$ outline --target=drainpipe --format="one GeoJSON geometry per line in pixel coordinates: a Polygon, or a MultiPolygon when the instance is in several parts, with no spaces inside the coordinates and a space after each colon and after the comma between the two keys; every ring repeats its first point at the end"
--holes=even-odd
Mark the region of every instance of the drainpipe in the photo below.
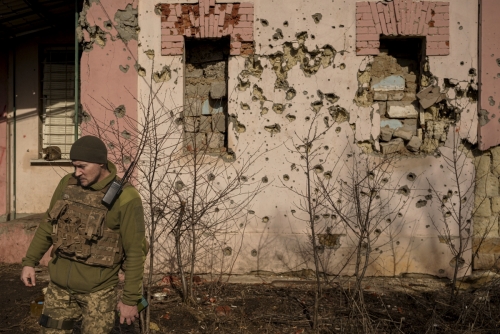
{"type": "Polygon", "coordinates": [[[75,142],[78,138],[79,128],[78,120],[79,106],[79,43],[77,34],[78,22],[79,21],[78,6],[77,0],[75,0],[74,4],[75,8],[75,43],[74,50],[75,48],[74,55],[75,59],[74,60],[74,67],[75,73],[74,82],[75,86],[74,99],[75,99],[74,104],[75,115],[74,116],[74,138],[75,142]]]}
{"type": "Polygon", "coordinates": [[[17,195],[16,197],[17,192],[16,190],[17,186],[16,182],[17,178],[16,176],[17,152],[17,144],[16,146],[17,138],[17,132],[16,97],[16,44],[14,40],[13,47],[13,81],[12,79],[13,85],[13,180],[13,207],[12,218],[16,220],[17,208],[17,195]]]}

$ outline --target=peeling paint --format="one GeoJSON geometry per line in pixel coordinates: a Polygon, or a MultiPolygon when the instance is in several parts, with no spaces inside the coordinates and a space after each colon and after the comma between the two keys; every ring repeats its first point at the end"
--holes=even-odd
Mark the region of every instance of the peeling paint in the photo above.
{"type": "Polygon", "coordinates": [[[123,10],[119,10],[115,13],[114,20],[116,23],[115,27],[118,32],[118,37],[122,39],[125,43],[133,39],[138,40],[139,27],[138,22],[138,13],[137,8],[133,8],[131,4],[127,4],[126,8],[123,10]]]}

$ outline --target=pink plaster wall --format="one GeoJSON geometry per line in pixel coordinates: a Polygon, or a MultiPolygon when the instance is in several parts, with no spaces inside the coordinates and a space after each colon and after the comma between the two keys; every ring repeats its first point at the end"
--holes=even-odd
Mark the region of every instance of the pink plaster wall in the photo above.
{"type": "MultiPolygon", "coordinates": [[[[114,20],[115,14],[118,10],[124,10],[130,2],[121,0],[93,2],[85,14],[90,26],[98,26],[107,33],[105,45],[101,46],[97,43],[93,44],[93,50],[83,52],[80,63],[81,69],[81,102],[83,106],[83,110],[91,115],[101,129],[109,126],[111,120],[119,121],[117,125],[127,129],[127,124],[115,118],[113,112],[116,107],[124,105],[126,109],[126,115],[133,120],[137,120],[137,99],[138,73],[136,69],[138,42],[132,39],[126,42],[119,38],[119,32],[113,27],[117,24],[114,20]],[[103,23],[110,19],[113,25],[111,29],[106,28],[103,23]],[[119,69],[124,69],[129,68],[125,72],[119,69]]],[[[82,126],[82,135],[89,134],[99,135],[108,145],[107,138],[112,135],[103,132],[99,133],[94,126],[82,126]]],[[[89,35],[84,31],[85,38],[89,41],[89,35]]],[[[133,133],[133,129],[129,132],[133,133]]]]}
{"type": "Polygon", "coordinates": [[[7,138],[7,128],[6,115],[8,108],[8,53],[3,50],[0,54],[0,216],[5,215],[7,210],[7,138]]]}
{"type": "Polygon", "coordinates": [[[480,90],[480,104],[478,109],[480,110],[480,121],[478,133],[479,149],[484,150],[500,144],[500,38],[500,21],[497,14],[500,13],[500,1],[496,0],[482,0],[480,3],[480,9],[481,23],[479,28],[480,34],[479,38],[480,66],[479,70],[480,90]]]}
{"type": "MultiPolygon", "coordinates": [[[[36,229],[38,226],[39,221],[31,221],[29,222],[21,220],[17,221],[12,221],[0,223],[0,263],[20,263],[22,259],[25,255],[30,244],[35,234],[36,229]]],[[[50,248],[39,263],[43,265],[47,265],[50,258],[50,248]]],[[[44,215],[36,215],[41,218],[44,215]]]]}

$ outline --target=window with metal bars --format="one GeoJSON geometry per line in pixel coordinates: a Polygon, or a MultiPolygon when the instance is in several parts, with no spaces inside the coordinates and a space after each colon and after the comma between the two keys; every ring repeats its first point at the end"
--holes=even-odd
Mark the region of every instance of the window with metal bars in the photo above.
{"type": "Polygon", "coordinates": [[[71,146],[75,140],[75,65],[74,67],[75,56],[73,47],[49,47],[44,49],[42,65],[42,93],[43,97],[42,118],[42,147],[56,146],[61,149],[61,159],[69,159],[69,153],[71,146]]]}

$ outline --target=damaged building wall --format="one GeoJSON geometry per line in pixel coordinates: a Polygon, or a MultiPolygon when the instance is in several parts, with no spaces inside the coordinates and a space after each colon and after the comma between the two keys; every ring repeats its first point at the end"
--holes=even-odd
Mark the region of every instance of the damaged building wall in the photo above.
{"type": "MultiPolygon", "coordinates": [[[[236,164],[253,151],[263,154],[249,173],[258,172],[255,178],[270,185],[252,201],[244,232],[236,226],[224,239],[223,247],[241,248],[232,273],[243,273],[258,270],[281,272],[303,269],[311,265],[307,256],[300,251],[308,241],[305,223],[294,217],[296,197],[281,184],[292,185],[294,189],[303,189],[305,182],[302,173],[294,166],[301,163],[300,157],[291,153],[294,139],[303,137],[316,115],[323,115],[317,126],[321,129],[334,122],[333,129],[326,134],[323,145],[328,148],[329,158],[318,163],[318,170],[335,172],[335,161],[347,161],[353,156],[378,155],[382,117],[377,99],[364,105],[355,102],[363,87],[358,77],[379,60],[372,56],[357,56],[356,51],[356,1],[309,1],[306,6],[299,0],[289,1],[286,6],[270,1],[252,1],[254,10],[253,33],[254,55],[230,55],[228,62],[228,111],[227,149],[234,154],[236,164]]],[[[448,56],[424,55],[419,72],[431,73],[432,82],[447,99],[445,105],[460,108],[460,117],[450,120],[446,129],[432,128],[428,138],[437,139],[439,154],[434,149],[400,157],[391,181],[394,187],[408,189],[405,218],[394,226],[398,232],[394,254],[386,246],[381,248],[369,270],[370,274],[390,275],[405,272],[419,272],[445,276],[451,274],[453,257],[446,242],[439,238],[441,225],[434,227],[433,222],[442,222],[443,216],[438,199],[429,195],[429,183],[446,193],[455,191],[443,157],[451,157],[454,145],[451,134],[458,133],[471,144],[476,142],[476,100],[466,94],[470,81],[478,82],[471,69],[477,69],[477,58],[474,52],[477,35],[477,1],[457,0],[449,6],[450,47],[448,56]]],[[[215,8],[220,2],[188,1],[164,1],[159,10],[156,2],[145,0],[138,6],[140,27],[138,61],[147,74],[163,72],[166,65],[170,73],[163,82],[152,82],[153,91],[158,93],[158,98],[178,119],[182,119],[185,87],[189,70],[182,55],[166,55],[161,7],[176,8],[177,4],[204,5],[215,8]]],[[[332,248],[329,235],[321,238],[334,258],[330,268],[333,272],[348,256],[351,242],[345,231],[330,230],[332,236],[337,235],[332,248]]],[[[414,97],[419,91],[422,76],[406,69],[400,68],[404,83],[403,95],[414,97]]],[[[152,91],[147,80],[139,80],[139,100],[144,102],[152,91]]],[[[473,159],[463,161],[463,180],[471,180],[474,174],[473,159]]],[[[319,217],[324,226],[335,225],[332,216],[319,217]]],[[[417,119],[406,117],[403,125],[415,127],[417,119]]],[[[438,120],[449,115],[438,109],[438,120]]],[[[184,14],[181,7],[180,16],[176,15],[174,25],[184,14]]],[[[369,80],[369,88],[379,83],[369,80]]],[[[181,120],[178,125],[182,132],[184,126],[181,120]]],[[[340,171],[340,177],[346,177],[345,171],[340,171]]],[[[452,229],[452,238],[458,232],[452,229]]],[[[419,133],[412,129],[412,136],[419,133]]],[[[385,63],[393,65],[393,59],[385,63]]],[[[465,257],[471,259],[470,252],[465,257]]]]}
{"type": "MultiPolygon", "coordinates": [[[[126,142],[130,139],[133,132],[130,128],[137,117],[137,82],[144,79],[147,71],[139,65],[137,54],[138,36],[139,30],[137,4],[124,1],[85,1],[80,16],[77,32],[81,43],[84,47],[81,59],[81,100],[83,117],[82,134],[97,134],[96,126],[102,129],[109,126],[113,129],[120,128],[120,138],[116,138],[111,135],[112,131],[107,134],[108,138],[105,142],[112,153],[115,142],[121,140],[126,142]],[[122,122],[125,115],[130,118],[128,122],[122,122]]],[[[129,159],[132,152],[128,151],[123,158],[124,162],[129,159]]]]}
{"type": "Polygon", "coordinates": [[[7,149],[8,142],[7,133],[7,119],[8,97],[9,77],[8,73],[9,69],[9,52],[2,50],[0,53],[0,222],[6,220],[8,191],[7,166],[7,156],[8,158],[7,149]]]}

